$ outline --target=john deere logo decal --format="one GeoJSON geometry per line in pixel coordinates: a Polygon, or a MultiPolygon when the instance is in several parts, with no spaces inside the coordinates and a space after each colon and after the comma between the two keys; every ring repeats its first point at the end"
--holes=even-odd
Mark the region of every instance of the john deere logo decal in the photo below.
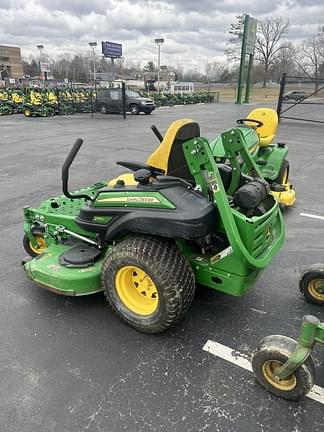
{"type": "Polygon", "coordinates": [[[142,203],[147,204],[145,203],[152,204],[159,204],[161,201],[155,197],[142,197],[136,196],[138,197],[133,197],[127,196],[129,197],[112,197],[108,198],[98,199],[97,202],[108,202],[129,203],[142,203]]]}
{"type": "Polygon", "coordinates": [[[269,226],[266,230],[265,237],[267,241],[270,237],[271,235],[271,226],[269,226]]]}

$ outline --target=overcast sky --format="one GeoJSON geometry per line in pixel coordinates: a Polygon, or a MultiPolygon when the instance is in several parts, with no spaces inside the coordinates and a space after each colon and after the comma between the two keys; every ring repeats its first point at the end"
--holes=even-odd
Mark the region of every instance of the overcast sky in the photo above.
{"type": "MultiPolygon", "coordinates": [[[[324,0],[137,0],[0,0],[0,44],[8,44],[22,47],[22,56],[37,55],[36,45],[42,43],[50,56],[68,52],[75,53],[89,51],[88,42],[107,40],[122,43],[124,59],[146,62],[150,60],[157,61],[157,51],[153,39],[157,37],[164,37],[165,41],[161,51],[161,64],[183,64],[186,69],[198,67],[209,60],[222,58],[225,43],[228,37],[228,32],[231,22],[235,21],[235,15],[246,13],[260,19],[267,16],[279,16],[290,21],[289,33],[287,39],[299,42],[317,31],[319,26],[324,26],[324,0]]],[[[97,54],[101,53],[101,46],[97,47],[97,54]]]]}

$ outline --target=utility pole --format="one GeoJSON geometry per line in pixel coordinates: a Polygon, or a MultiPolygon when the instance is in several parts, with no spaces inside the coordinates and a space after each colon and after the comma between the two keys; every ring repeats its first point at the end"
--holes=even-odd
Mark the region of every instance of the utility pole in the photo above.
{"type": "Polygon", "coordinates": [[[39,65],[40,75],[42,78],[43,84],[43,88],[45,85],[44,86],[45,77],[45,72],[42,72],[42,53],[45,45],[41,44],[36,45],[36,46],[39,51],[39,65]]]}
{"type": "Polygon", "coordinates": [[[158,93],[160,93],[160,56],[161,46],[164,42],[164,38],[158,38],[154,39],[155,43],[158,45],[158,93]]]}
{"type": "Polygon", "coordinates": [[[97,42],[88,42],[89,46],[92,48],[93,58],[93,78],[95,85],[96,83],[96,64],[95,49],[97,46],[97,42]]]}

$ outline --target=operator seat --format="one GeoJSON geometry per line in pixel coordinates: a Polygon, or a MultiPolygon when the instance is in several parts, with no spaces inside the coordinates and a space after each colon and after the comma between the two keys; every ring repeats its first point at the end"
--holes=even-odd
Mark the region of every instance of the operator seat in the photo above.
{"type": "MultiPolygon", "coordinates": [[[[163,171],[167,175],[178,177],[182,178],[186,180],[193,181],[193,178],[188,167],[183,151],[182,144],[187,141],[200,136],[200,129],[199,124],[190,119],[181,119],[173,122],[169,127],[160,145],[149,157],[145,163],[150,166],[163,171]]],[[[107,186],[113,186],[119,181],[124,181],[125,185],[137,185],[133,173],[125,173],[109,181],[107,186]]]]}
{"type": "MultiPolygon", "coordinates": [[[[260,147],[265,147],[271,144],[276,134],[278,126],[278,116],[276,111],[272,109],[268,108],[258,108],[251,111],[248,115],[246,119],[257,120],[263,123],[263,125],[256,128],[256,132],[259,137],[259,143],[260,147]]],[[[246,122],[250,127],[255,127],[255,123],[251,122],[252,123],[246,122]]]]}

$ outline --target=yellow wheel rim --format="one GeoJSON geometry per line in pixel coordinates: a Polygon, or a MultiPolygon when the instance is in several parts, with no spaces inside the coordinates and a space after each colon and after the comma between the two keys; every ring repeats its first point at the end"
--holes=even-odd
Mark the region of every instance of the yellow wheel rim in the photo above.
{"type": "Polygon", "coordinates": [[[136,266],[126,266],[119,269],[115,277],[115,283],[117,294],[124,305],[131,311],[139,315],[146,316],[154,313],[158,305],[158,292],[156,286],[152,280],[143,270],[136,266]]]}
{"type": "Polygon", "coordinates": [[[310,295],[315,299],[319,301],[324,302],[324,280],[319,278],[318,278],[310,281],[307,288],[310,295]]]}
{"type": "Polygon", "coordinates": [[[44,252],[47,248],[47,246],[44,238],[40,236],[39,236],[35,238],[37,239],[36,240],[38,247],[39,248],[35,248],[32,244],[33,243],[29,242],[29,246],[32,251],[36,254],[40,254],[44,252]]]}
{"type": "Polygon", "coordinates": [[[294,373],[290,374],[287,378],[280,380],[276,380],[274,376],[275,371],[281,367],[283,363],[277,360],[270,360],[265,362],[262,366],[262,372],[264,377],[269,384],[273,387],[281,391],[285,391],[287,392],[292,390],[296,387],[297,383],[297,379],[294,373]]]}
{"type": "Polygon", "coordinates": [[[30,110],[25,110],[25,116],[29,117],[31,113],[30,110]]]}

